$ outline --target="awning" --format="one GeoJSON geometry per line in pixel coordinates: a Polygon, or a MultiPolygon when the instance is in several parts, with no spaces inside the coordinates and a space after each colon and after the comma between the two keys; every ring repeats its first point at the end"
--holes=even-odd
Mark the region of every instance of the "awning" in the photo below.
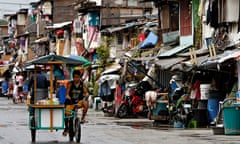
{"type": "Polygon", "coordinates": [[[96,82],[100,84],[106,81],[117,80],[120,78],[120,75],[114,74],[110,74],[108,75],[104,75],[99,78],[96,82]]]}
{"type": "Polygon", "coordinates": [[[107,81],[109,86],[110,86],[111,89],[115,89],[117,85],[116,82],[118,79],[119,81],[120,76],[115,74],[112,74],[108,75],[104,75],[99,78],[96,82],[97,83],[100,85],[104,82],[107,81]]]}
{"type": "MultiPolygon", "coordinates": [[[[204,55],[209,54],[209,50],[206,48],[200,48],[202,49],[195,50],[195,52],[197,56],[200,55],[204,55]]],[[[179,56],[190,56],[190,52],[188,51],[189,52],[177,54],[179,56]]]]}
{"type": "Polygon", "coordinates": [[[228,50],[223,53],[218,55],[215,57],[209,57],[203,61],[203,62],[198,65],[201,68],[213,68],[218,69],[222,63],[223,63],[229,60],[233,60],[239,58],[240,56],[240,49],[235,49],[233,50],[228,50]]]}
{"type": "Polygon", "coordinates": [[[71,55],[66,57],[71,58],[73,59],[82,61],[84,63],[83,66],[86,67],[91,65],[91,61],[90,61],[84,57],[83,56],[71,55]]]}
{"type": "Polygon", "coordinates": [[[125,26],[121,26],[119,27],[115,27],[103,29],[101,32],[107,32],[112,33],[117,31],[121,31],[121,30],[125,29],[125,26]]]}
{"type": "Polygon", "coordinates": [[[66,21],[68,22],[56,23],[51,26],[47,26],[44,28],[49,29],[55,29],[64,27],[64,26],[72,24],[72,21],[66,21]]]}
{"type": "Polygon", "coordinates": [[[84,64],[84,62],[80,60],[76,60],[74,59],[61,56],[52,54],[50,55],[48,55],[37,58],[28,62],[26,65],[30,65],[35,64],[44,65],[53,63],[66,64],[72,65],[79,66],[84,64]]]}
{"type": "Polygon", "coordinates": [[[100,74],[103,75],[114,73],[119,73],[117,72],[121,69],[121,65],[119,64],[113,64],[105,68],[105,70],[100,74]]]}
{"type": "Polygon", "coordinates": [[[128,28],[132,28],[131,27],[139,25],[140,24],[132,23],[128,23],[123,26],[113,27],[106,28],[100,31],[103,32],[107,32],[111,33],[123,30],[128,28]]]}
{"type": "Polygon", "coordinates": [[[176,70],[181,71],[188,72],[195,68],[199,67],[199,65],[207,59],[209,58],[209,57],[208,53],[207,55],[199,56],[197,56],[197,64],[195,64],[191,63],[191,60],[187,60],[179,63],[171,67],[171,71],[178,71],[176,70]]]}
{"type": "Polygon", "coordinates": [[[177,57],[175,58],[168,58],[155,60],[155,62],[154,63],[162,69],[166,69],[165,70],[169,69],[176,64],[177,64],[184,61],[185,60],[189,59],[185,57],[177,57]]]}

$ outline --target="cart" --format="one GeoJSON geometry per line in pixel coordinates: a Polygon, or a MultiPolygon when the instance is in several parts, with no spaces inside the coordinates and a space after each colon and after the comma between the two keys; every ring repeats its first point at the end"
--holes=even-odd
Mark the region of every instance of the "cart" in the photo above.
{"type": "MultiPolygon", "coordinates": [[[[83,65],[82,61],[72,59],[61,56],[53,55],[47,55],[49,56],[44,56],[39,58],[35,60],[30,61],[29,64],[40,65],[45,65],[50,66],[50,84],[49,99],[48,103],[43,104],[36,101],[37,97],[37,95],[36,90],[34,93],[34,103],[28,105],[29,107],[29,128],[31,132],[32,143],[36,141],[36,131],[39,130],[50,130],[51,133],[55,130],[63,130],[65,127],[65,119],[68,118],[73,118],[73,128],[75,135],[76,142],[80,143],[81,135],[81,124],[77,109],[70,110],[70,115],[64,115],[67,111],[64,105],[57,102],[53,95],[53,66],[57,64],[63,64],[72,65],[76,66],[83,65]]],[[[35,91],[37,86],[36,79],[36,70],[33,72],[35,73],[34,82],[34,89],[35,91]]]]}
{"type": "Polygon", "coordinates": [[[149,111],[148,116],[149,120],[154,120],[155,122],[162,121],[160,122],[165,122],[169,121],[169,112],[168,108],[169,104],[168,97],[168,93],[157,93],[157,100],[153,103],[155,103],[155,107],[149,109],[151,110],[149,111]]]}

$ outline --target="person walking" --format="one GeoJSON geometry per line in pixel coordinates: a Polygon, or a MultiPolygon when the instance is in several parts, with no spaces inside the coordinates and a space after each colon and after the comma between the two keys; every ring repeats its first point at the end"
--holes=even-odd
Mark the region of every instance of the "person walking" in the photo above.
{"type": "Polygon", "coordinates": [[[31,100],[30,98],[30,103],[33,104],[39,100],[45,99],[48,98],[48,90],[49,82],[47,80],[46,76],[42,73],[41,72],[41,68],[35,68],[37,69],[36,80],[36,88],[35,90],[34,84],[34,80],[35,80],[34,76],[35,75],[31,76],[28,86],[28,91],[30,92],[31,100]],[[35,98],[35,91],[36,93],[36,101],[35,98]]]}

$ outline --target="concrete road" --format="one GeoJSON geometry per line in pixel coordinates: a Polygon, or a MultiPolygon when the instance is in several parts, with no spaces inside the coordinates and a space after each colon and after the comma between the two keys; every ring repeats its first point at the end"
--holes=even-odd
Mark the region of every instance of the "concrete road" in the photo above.
{"type": "MultiPolygon", "coordinates": [[[[212,130],[207,128],[201,129],[192,129],[188,130],[180,129],[174,129],[167,126],[161,125],[157,127],[152,125],[152,121],[145,119],[119,119],[112,117],[104,117],[102,112],[96,112],[90,109],[87,117],[88,123],[82,124],[82,138],[81,143],[84,144],[240,144],[240,137],[238,136],[213,135],[212,130]]],[[[30,131],[28,127],[28,117],[27,106],[24,104],[14,104],[6,98],[0,98],[0,144],[30,144],[31,142],[30,131]]],[[[55,144],[53,143],[61,144],[68,143],[68,137],[62,137],[62,130],[51,132],[48,130],[37,130],[36,144],[55,144]]]]}

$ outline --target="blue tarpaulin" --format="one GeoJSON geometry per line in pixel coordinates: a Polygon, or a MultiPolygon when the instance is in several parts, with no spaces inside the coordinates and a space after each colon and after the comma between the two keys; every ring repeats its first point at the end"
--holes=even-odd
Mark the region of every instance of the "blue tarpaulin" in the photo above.
{"type": "Polygon", "coordinates": [[[151,46],[153,47],[157,44],[158,40],[158,36],[152,32],[150,32],[147,37],[142,43],[140,46],[140,48],[145,48],[151,46]]]}

